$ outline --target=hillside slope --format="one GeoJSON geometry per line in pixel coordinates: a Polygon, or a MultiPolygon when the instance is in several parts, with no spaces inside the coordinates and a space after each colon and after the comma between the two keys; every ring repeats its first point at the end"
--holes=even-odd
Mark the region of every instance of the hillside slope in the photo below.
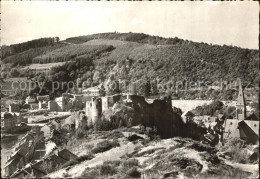
{"type": "MultiPolygon", "coordinates": [[[[144,43],[130,42],[115,40],[99,39],[95,39],[82,43],[85,45],[95,46],[106,45],[112,45],[115,49],[110,52],[105,54],[94,60],[94,73],[97,71],[104,74],[108,78],[113,72],[118,80],[123,80],[125,79],[130,80],[141,79],[146,76],[151,79],[156,79],[158,83],[166,84],[170,82],[174,84],[178,81],[198,82],[199,80],[213,82],[222,80],[231,81],[241,78],[243,82],[257,83],[259,78],[258,65],[258,54],[256,50],[241,49],[236,47],[231,47],[227,46],[223,47],[219,46],[211,46],[206,44],[202,44],[184,41],[175,45],[156,45],[144,43]]],[[[80,75],[84,76],[84,73],[80,75]]]]}
{"type": "MultiPolygon", "coordinates": [[[[81,83],[88,80],[87,87],[99,84],[107,80],[110,76],[114,76],[115,80],[126,81],[126,88],[131,83],[141,80],[145,81],[149,80],[158,85],[163,92],[174,90],[180,82],[182,86],[189,86],[195,83],[202,82],[214,85],[219,85],[211,83],[222,81],[230,82],[234,81],[238,78],[241,78],[244,85],[249,84],[257,85],[260,79],[258,51],[229,46],[211,45],[203,43],[198,43],[176,38],[165,38],[135,33],[106,33],[68,38],[64,42],[73,43],[59,48],[48,46],[52,51],[41,53],[37,56],[28,56],[25,62],[16,57],[15,60],[6,58],[3,62],[7,63],[15,61],[15,63],[20,65],[26,63],[39,63],[68,62],[59,68],[54,68],[50,74],[51,80],[59,79],[72,80],[79,78],[81,83]]],[[[27,55],[19,54],[22,57],[27,55]]]]}
{"type": "Polygon", "coordinates": [[[247,164],[235,163],[232,161],[220,157],[221,153],[217,149],[187,138],[178,138],[150,140],[148,136],[139,133],[137,129],[125,129],[121,128],[116,130],[91,133],[85,138],[70,143],[70,150],[78,156],[83,156],[94,155],[88,160],[82,161],[70,166],[65,167],[51,173],[46,176],[52,178],[68,177],[101,178],[103,177],[108,178],[178,178],[244,178],[256,177],[258,173],[258,164],[247,164]],[[105,144],[105,142],[112,141],[118,143],[119,145],[99,151],[100,152],[92,154],[100,143],[105,144]],[[133,136],[138,137],[134,140],[130,140],[133,136]]]}

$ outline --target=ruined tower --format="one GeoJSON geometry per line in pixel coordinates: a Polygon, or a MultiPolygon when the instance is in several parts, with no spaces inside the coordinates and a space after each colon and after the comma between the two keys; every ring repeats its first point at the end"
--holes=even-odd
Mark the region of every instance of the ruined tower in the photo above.
{"type": "Polygon", "coordinates": [[[239,89],[239,90],[236,106],[236,118],[239,120],[244,120],[246,117],[246,105],[243,91],[241,81],[242,80],[238,79],[239,89]]]}
{"type": "Polygon", "coordinates": [[[93,97],[92,102],[92,123],[94,124],[99,117],[100,119],[102,112],[102,105],[101,98],[98,98],[94,99],[93,97]]]}
{"type": "Polygon", "coordinates": [[[89,119],[87,119],[88,123],[88,126],[93,125],[100,116],[101,116],[102,112],[102,105],[101,98],[92,97],[90,100],[86,101],[86,110],[85,110],[87,118],[89,119]]]}

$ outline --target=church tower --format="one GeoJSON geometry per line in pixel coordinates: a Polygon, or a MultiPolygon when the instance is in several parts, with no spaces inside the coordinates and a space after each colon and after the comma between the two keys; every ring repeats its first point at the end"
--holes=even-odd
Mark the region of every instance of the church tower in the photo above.
{"type": "Polygon", "coordinates": [[[238,120],[244,120],[246,117],[246,105],[243,91],[241,81],[242,80],[238,79],[239,86],[239,90],[236,106],[236,116],[238,120]]]}

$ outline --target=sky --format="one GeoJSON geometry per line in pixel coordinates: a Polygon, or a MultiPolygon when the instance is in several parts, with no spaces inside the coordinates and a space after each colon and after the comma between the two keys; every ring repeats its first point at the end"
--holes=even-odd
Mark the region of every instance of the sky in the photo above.
{"type": "Polygon", "coordinates": [[[200,2],[202,1],[194,2],[182,2],[178,1],[170,2],[155,2],[103,1],[98,2],[88,1],[51,1],[44,0],[40,1],[1,1],[1,45],[7,45],[24,42],[30,40],[45,37],[53,37],[58,36],[62,40],[70,37],[108,32],[135,32],[142,33],[164,37],[176,37],[197,42],[202,42],[223,45],[223,44],[237,46],[244,48],[254,49],[258,49],[259,19],[259,7],[258,2],[200,2]]]}

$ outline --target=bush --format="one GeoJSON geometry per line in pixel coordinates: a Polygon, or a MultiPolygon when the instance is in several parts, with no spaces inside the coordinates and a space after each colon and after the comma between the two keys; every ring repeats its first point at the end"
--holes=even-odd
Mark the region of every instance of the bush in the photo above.
{"type": "Polygon", "coordinates": [[[133,123],[134,115],[134,109],[126,105],[120,101],[116,103],[115,103],[112,111],[112,108],[109,109],[103,113],[101,118],[96,121],[94,125],[94,129],[97,130],[105,131],[115,129],[122,127],[131,127],[133,123]]]}
{"type": "Polygon", "coordinates": [[[97,146],[91,151],[94,153],[99,153],[104,152],[113,148],[116,147],[120,146],[120,144],[116,141],[112,141],[107,140],[103,141],[97,144],[97,146]]]}
{"type": "Polygon", "coordinates": [[[80,139],[84,137],[84,133],[81,131],[76,131],[76,135],[77,139],[80,139]]]}
{"type": "Polygon", "coordinates": [[[249,158],[249,154],[248,156],[246,149],[245,141],[241,140],[242,139],[228,138],[224,146],[218,149],[223,152],[224,152],[230,157],[232,161],[240,163],[248,163],[250,162],[249,158]]]}
{"type": "Polygon", "coordinates": [[[80,163],[86,160],[90,160],[94,158],[92,155],[85,155],[78,157],[75,159],[73,159],[69,161],[64,164],[63,164],[61,168],[65,168],[66,167],[75,165],[80,163]]]}
{"type": "Polygon", "coordinates": [[[130,169],[127,171],[127,176],[131,178],[141,178],[141,173],[142,172],[138,171],[139,170],[135,167],[130,169]]]}
{"type": "Polygon", "coordinates": [[[115,167],[115,166],[107,164],[104,163],[101,167],[100,170],[100,175],[105,176],[111,176],[117,173],[117,171],[115,167]]]}
{"type": "Polygon", "coordinates": [[[111,161],[106,161],[102,164],[111,165],[117,167],[119,166],[121,162],[118,160],[115,160],[111,161]]]}
{"type": "Polygon", "coordinates": [[[103,136],[106,137],[108,139],[118,139],[124,137],[124,134],[123,136],[122,132],[115,130],[113,131],[112,131],[108,133],[107,133],[103,136]]]}
{"type": "Polygon", "coordinates": [[[134,159],[129,159],[125,161],[122,163],[122,167],[123,171],[126,171],[134,167],[140,166],[139,165],[139,161],[138,160],[133,158],[134,159]]]}

